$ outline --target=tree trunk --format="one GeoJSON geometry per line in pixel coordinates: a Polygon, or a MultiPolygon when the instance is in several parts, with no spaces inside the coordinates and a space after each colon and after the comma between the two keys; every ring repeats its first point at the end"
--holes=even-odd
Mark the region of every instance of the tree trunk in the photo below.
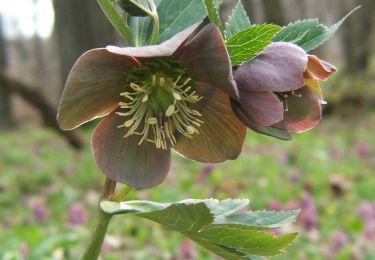
{"type": "MultiPolygon", "coordinates": [[[[369,64],[371,55],[373,48],[371,33],[375,31],[375,18],[374,14],[375,6],[375,1],[371,0],[363,3],[363,7],[350,17],[344,27],[344,43],[345,55],[347,67],[346,69],[352,73],[354,73],[365,70],[367,69],[369,64]]],[[[345,8],[346,13],[352,5],[351,4],[349,8],[345,8]]]]}
{"type": "Polygon", "coordinates": [[[280,0],[263,0],[264,12],[266,18],[266,22],[281,25],[285,25],[286,21],[283,4],[280,0]]]}
{"type": "Polygon", "coordinates": [[[115,33],[113,28],[109,21],[105,17],[96,1],[92,0],[56,0],[53,2],[55,11],[55,30],[58,42],[61,67],[62,83],[66,80],[72,66],[79,56],[91,48],[104,47],[110,44],[114,44],[115,39],[115,33]]]}
{"type": "MultiPolygon", "coordinates": [[[[11,104],[11,97],[10,92],[4,89],[0,89],[0,130],[8,129],[12,127],[14,124],[14,120],[12,115],[11,104]]],[[[5,49],[6,45],[5,40],[3,36],[2,30],[1,17],[0,18],[0,70],[4,70],[6,65],[6,54],[5,49]]]]}
{"type": "Polygon", "coordinates": [[[253,17],[255,16],[254,3],[252,1],[248,0],[242,0],[242,3],[247,14],[247,15],[250,19],[251,23],[254,23],[255,18],[253,17]]]}

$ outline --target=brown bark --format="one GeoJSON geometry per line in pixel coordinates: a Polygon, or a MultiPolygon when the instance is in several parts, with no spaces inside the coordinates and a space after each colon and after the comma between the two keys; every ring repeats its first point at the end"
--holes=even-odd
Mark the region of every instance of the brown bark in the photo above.
{"type": "MultiPolygon", "coordinates": [[[[11,104],[11,97],[10,92],[4,89],[0,89],[0,130],[4,129],[8,129],[14,126],[14,122],[12,113],[11,104]]],[[[3,36],[2,30],[1,17],[0,18],[0,69],[5,69],[6,63],[5,40],[3,36]]]]}
{"type": "MultiPolygon", "coordinates": [[[[375,18],[374,14],[375,6],[375,1],[370,0],[363,2],[363,7],[350,17],[343,27],[344,37],[344,41],[343,41],[347,66],[347,70],[353,73],[366,70],[369,64],[372,51],[373,51],[373,41],[372,34],[375,30],[375,18]]],[[[351,9],[353,5],[347,4],[345,10],[342,12],[346,12],[351,9]]]]}
{"type": "Polygon", "coordinates": [[[280,0],[263,0],[264,12],[266,18],[266,22],[281,25],[285,25],[286,21],[283,4],[280,0]]]}
{"type": "Polygon", "coordinates": [[[53,129],[65,138],[74,148],[79,149],[85,145],[85,141],[79,133],[75,131],[71,131],[65,132],[60,129],[56,119],[57,112],[55,108],[51,106],[39,91],[35,87],[31,87],[11,78],[4,74],[5,73],[0,72],[0,89],[13,93],[17,94],[20,96],[31,105],[36,108],[42,117],[45,125],[53,129]]]}
{"type": "Polygon", "coordinates": [[[56,0],[53,2],[55,11],[55,31],[58,41],[62,80],[64,83],[74,63],[80,55],[90,49],[100,47],[104,47],[107,45],[114,44],[116,34],[111,24],[105,17],[96,1],[92,0],[56,0]]]}

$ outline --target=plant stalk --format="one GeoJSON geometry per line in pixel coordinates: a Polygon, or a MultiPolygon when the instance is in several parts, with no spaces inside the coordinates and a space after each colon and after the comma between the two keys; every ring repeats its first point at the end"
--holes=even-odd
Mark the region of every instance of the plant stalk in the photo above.
{"type": "Polygon", "coordinates": [[[81,258],[81,260],[94,260],[98,259],[104,240],[108,227],[110,221],[112,216],[103,212],[99,207],[98,210],[98,218],[93,231],[91,239],[86,249],[81,258]]]}
{"type": "Polygon", "coordinates": [[[153,31],[152,33],[150,45],[152,45],[156,44],[157,40],[158,40],[159,32],[159,18],[157,14],[156,14],[151,17],[153,21],[153,31]]]}
{"type": "Polygon", "coordinates": [[[159,36],[159,29],[160,31],[159,24],[159,18],[156,5],[155,4],[153,0],[149,0],[149,4],[150,6],[151,12],[149,16],[153,21],[153,29],[151,38],[150,45],[152,45],[156,44],[157,41],[159,36]]]}
{"type": "MultiPolygon", "coordinates": [[[[104,212],[98,206],[97,219],[90,240],[84,252],[81,257],[81,260],[94,260],[98,259],[107,230],[112,216],[104,212]]],[[[116,194],[115,193],[116,186],[116,182],[111,180],[107,178],[105,182],[101,200],[121,201],[124,200],[127,195],[131,192],[132,188],[127,186],[122,189],[116,194]]]]}

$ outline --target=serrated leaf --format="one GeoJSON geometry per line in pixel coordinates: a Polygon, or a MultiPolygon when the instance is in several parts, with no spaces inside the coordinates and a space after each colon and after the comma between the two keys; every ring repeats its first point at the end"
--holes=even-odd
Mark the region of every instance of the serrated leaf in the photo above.
{"type": "Polygon", "coordinates": [[[251,24],[241,1],[239,0],[234,9],[233,10],[232,14],[229,18],[227,23],[225,33],[227,38],[231,37],[235,34],[246,29],[251,26],[251,24]]]}
{"type": "Polygon", "coordinates": [[[294,222],[300,211],[298,210],[293,210],[295,211],[283,212],[257,211],[253,212],[239,213],[230,215],[223,218],[218,216],[215,221],[216,224],[234,224],[241,225],[245,224],[254,228],[279,228],[294,222]]]}
{"type": "Polygon", "coordinates": [[[159,16],[160,27],[159,34],[159,38],[158,43],[162,42],[170,38],[177,33],[182,31],[188,27],[202,20],[207,16],[206,11],[202,0],[162,0],[158,6],[157,9],[159,16]]]}
{"type": "Polygon", "coordinates": [[[258,259],[258,256],[272,256],[280,254],[284,252],[285,248],[293,242],[298,234],[287,234],[282,236],[276,237],[272,235],[267,231],[271,228],[280,227],[290,223],[295,220],[298,215],[298,211],[284,212],[237,212],[248,205],[248,200],[228,200],[220,201],[211,199],[209,200],[189,200],[173,203],[159,203],[147,201],[130,201],[121,203],[105,201],[101,203],[101,209],[108,214],[130,214],[151,220],[181,233],[212,252],[226,259],[258,259]]]}
{"type": "Polygon", "coordinates": [[[127,25],[123,18],[121,16],[117,11],[115,7],[112,3],[111,0],[97,0],[98,3],[104,13],[114,27],[119,33],[122,37],[129,45],[133,45],[132,36],[130,29],[127,25]]]}
{"type": "Polygon", "coordinates": [[[204,0],[204,3],[207,11],[208,17],[211,22],[215,24],[221,33],[223,37],[225,37],[224,30],[220,17],[220,6],[221,0],[204,0]]]}
{"type": "Polygon", "coordinates": [[[271,42],[271,40],[281,29],[281,27],[276,25],[270,24],[266,24],[262,25],[258,25],[252,26],[247,29],[236,34],[227,41],[227,46],[233,65],[238,65],[242,63],[250,60],[265,49],[271,42]]]}
{"type": "Polygon", "coordinates": [[[288,25],[281,30],[272,40],[274,42],[279,42],[281,41],[286,42],[290,42],[300,46],[306,51],[310,51],[317,48],[331,38],[333,35],[340,27],[350,15],[360,8],[360,6],[351,11],[337,23],[330,27],[326,27],[325,25],[319,23],[318,19],[309,19],[295,22],[288,25]]]}
{"type": "Polygon", "coordinates": [[[149,1],[145,0],[115,0],[116,3],[125,11],[130,15],[133,16],[150,16],[152,13],[152,6],[150,6],[149,1]]]}

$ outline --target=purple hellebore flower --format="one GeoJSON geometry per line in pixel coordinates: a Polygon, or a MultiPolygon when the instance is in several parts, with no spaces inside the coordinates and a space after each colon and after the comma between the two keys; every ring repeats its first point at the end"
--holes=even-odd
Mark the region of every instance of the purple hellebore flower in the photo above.
{"type": "Polygon", "coordinates": [[[170,167],[172,147],[180,154],[196,161],[214,163],[236,158],[241,151],[246,133],[246,128],[231,110],[230,99],[238,100],[238,93],[233,77],[230,59],[219,31],[213,24],[204,25],[196,24],[179,33],[160,45],[122,48],[112,46],[91,50],[82,55],[73,67],[66,84],[59,109],[58,120],[61,128],[65,130],[73,129],[84,123],[100,117],[105,117],[96,128],[92,138],[92,149],[97,164],[109,178],[138,189],[154,187],[165,179],[170,167]]]}
{"type": "Polygon", "coordinates": [[[85,208],[80,204],[78,203],[74,203],[69,207],[68,218],[69,224],[72,226],[76,226],[84,224],[87,220],[87,212],[85,208]]]}
{"type": "Polygon", "coordinates": [[[350,242],[349,238],[346,233],[345,233],[342,231],[336,231],[333,235],[333,236],[331,240],[332,241],[330,247],[331,253],[335,255],[336,254],[345,246],[350,242]]]}
{"type": "Polygon", "coordinates": [[[38,223],[42,223],[47,221],[49,217],[48,209],[44,203],[37,203],[33,205],[32,204],[31,208],[33,212],[35,218],[38,223]]]}
{"type": "Polygon", "coordinates": [[[311,194],[307,192],[304,192],[300,203],[301,211],[299,218],[305,230],[310,231],[314,229],[316,229],[318,222],[318,215],[314,201],[314,200],[311,194]]]}
{"type": "Polygon", "coordinates": [[[374,205],[370,202],[363,202],[359,205],[358,209],[358,213],[359,217],[363,220],[367,222],[372,221],[370,220],[375,219],[375,205],[374,205]]]}
{"type": "Polygon", "coordinates": [[[240,97],[239,102],[232,100],[232,105],[234,110],[244,124],[255,131],[264,134],[287,140],[292,139],[289,131],[299,133],[306,131],[316,126],[321,118],[321,104],[325,103],[323,99],[320,87],[317,79],[326,80],[330,75],[336,71],[336,68],[326,62],[320,60],[315,56],[307,54],[302,48],[290,43],[279,42],[271,44],[266,50],[255,58],[239,66],[235,73],[234,77],[237,84],[240,97]]]}

